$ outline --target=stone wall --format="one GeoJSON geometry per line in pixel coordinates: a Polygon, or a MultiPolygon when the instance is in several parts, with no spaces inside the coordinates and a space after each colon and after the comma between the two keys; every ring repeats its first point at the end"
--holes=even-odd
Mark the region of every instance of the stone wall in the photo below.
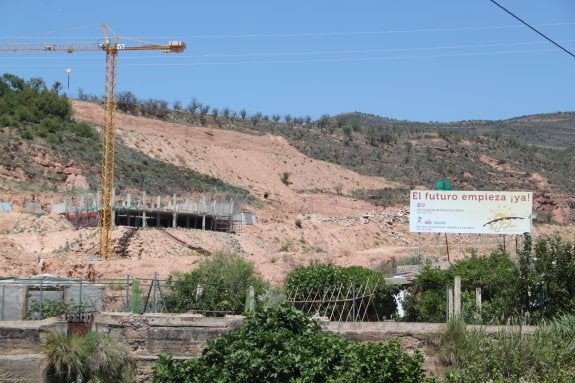
{"type": "MultiPolygon", "coordinates": [[[[93,329],[110,335],[128,346],[132,352],[137,369],[137,382],[151,382],[151,367],[160,354],[168,353],[179,359],[186,359],[200,355],[208,340],[216,338],[220,334],[241,326],[243,320],[243,316],[232,316],[213,318],[190,314],[145,314],[141,315],[125,313],[97,313],[94,318],[93,329]]],[[[51,330],[64,330],[69,327],[66,322],[50,319],[41,321],[8,321],[0,322],[0,383],[46,383],[46,362],[41,353],[41,346],[44,342],[47,332],[51,330]]],[[[406,350],[423,349],[425,356],[425,369],[436,374],[439,367],[434,358],[426,351],[429,335],[444,330],[445,324],[392,322],[322,322],[323,330],[342,334],[348,338],[360,341],[376,341],[398,338],[406,350]]],[[[481,328],[488,333],[496,333],[504,329],[519,330],[518,328],[489,326],[481,328]]],[[[520,332],[529,333],[534,332],[534,327],[522,326],[520,332]]]]}
{"type": "Polygon", "coordinates": [[[66,328],[66,323],[53,318],[49,319],[36,321],[0,321],[0,382],[5,383],[43,383],[47,382],[47,365],[46,360],[41,351],[41,347],[45,342],[46,336],[49,331],[56,330],[64,331],[66,328]]]}
{"type": "Polygon", "coordinates": [[[95,330],[108,334],[127,345],[133,353],[137,369],[139,382],[151,382],[151,368],[159,355],[168,353],[177,358],[185,359],[200,355],[208,340],[216,338],[220,334],[241,326],[243,320],[243,316],[209,317],[204,317],[200,315],[186,314],[145,314],[141,315],[124,313],[98,313],[95,318],[94,323],[95,330]]]}

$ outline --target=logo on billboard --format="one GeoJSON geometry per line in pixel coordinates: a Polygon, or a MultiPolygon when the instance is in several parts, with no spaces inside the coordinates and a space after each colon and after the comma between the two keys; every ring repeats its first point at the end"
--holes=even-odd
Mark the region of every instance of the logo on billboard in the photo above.
{"type": "Polygon", "coordinates": [[[489,221],[482,225],[485,227],[486,226],[492,231],[497,233],[501,231],[512,229],[516,227],[514,220],[521,220],[525,219],[525,218],[514,215],[513,210],[510,206],[506,205],[499,205],[495,210],[491,210],[492,214],[489,221]]]}

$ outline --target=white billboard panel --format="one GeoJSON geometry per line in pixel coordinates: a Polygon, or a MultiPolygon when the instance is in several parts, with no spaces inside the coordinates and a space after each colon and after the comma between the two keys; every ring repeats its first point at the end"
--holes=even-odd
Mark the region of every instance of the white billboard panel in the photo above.
{"type": "Polygon", "coordinates": [[[414,190],[410,194],[410,232],[467,233],[490,234],[522,234],[531,232],[532,198],[532,192],[468,191],[414,190]]]}

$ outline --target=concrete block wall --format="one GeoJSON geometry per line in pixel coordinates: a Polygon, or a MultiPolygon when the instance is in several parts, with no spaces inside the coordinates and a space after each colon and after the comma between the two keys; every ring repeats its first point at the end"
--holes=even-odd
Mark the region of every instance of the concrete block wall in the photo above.
{"type": "Polygon", "coordinates": [[[36,321],[6,321],[0,322],[0,382],[5,383],[43,383],[47,382],[47,362],[41,350],[42,345],[45,343],[46,337],[49,331],[55,330],[66,331],[66,323],[53,318],[49,319],[36,321]]]}
{"type": "Polygon", "coordinates": [[[0,320],[4,321],[17,320],[24,318],[26,314],[26,293],[27,289],[26,286],[20,285],[2,285],[0,288],[0,320]]]}
{"type": "Polygon", "coordinates": [[[243,322],[243,316],[210,317],[188,314],[155,314],[151,313],[142,315],[123,313],[97,313],[94,322],[94,327],[96,331],[107,333],[127,345],[135,355],[146,356],[155,356],[166,353],[179,357],[190,357],[199,355],[208,340],[212,339],[223,333],[240,326],[243,322]]]}
{"type": "MultiPolygon", "coordinates": [[[[127,346],[131,350],[137,370],[137,382],[151,382],[152,367],[159,355],[168,353],[179,359],[186,359],[199,356],[208,341],[223,333],[239,327],[243,322],[243,316],[232,316],[217,318],[212,318],[191,314],[161,314],[97,313],[94,318],[93,329],[110,335],[127,346]]],[[[41,346],[45,341],[47,333],[52,330],[66,331],[68,323],[53,318],[40,321],[0,321],[0,383],[45,383],[47,364],[41,352],[41,346]]],[[[425,369],[436,373],[437,363],[429,353],[425,353],[427,337],[444,329],[446,324],[391,322],[327,322],[322,322],[324,331],[339,333],[350,339],[361,341],[377,341],[398,338],[405,349],[423,349],[425,354],[425,369]]],[[[528,326],[517,327],[509,326],[486,326],[481,328],[489,334],[495,334],[503,330],[533,333],[536,327],[528,326]]]]}
{"type": "Polygon", "coordinates": [[[137,382],[152,382],[152,367],[159,355],[169,353],[176,358],[187,359],[200,355],[208,340],[216,338],[217,336],[240,326],[243,322],[243,316],[231,316],[214,318],[191,314],[160,314],[148,313],[143,315],[124,313],[97,313],[94,322],[94,330],[108,334],[128,346],[133,354],[137,372],[137,382]]]}

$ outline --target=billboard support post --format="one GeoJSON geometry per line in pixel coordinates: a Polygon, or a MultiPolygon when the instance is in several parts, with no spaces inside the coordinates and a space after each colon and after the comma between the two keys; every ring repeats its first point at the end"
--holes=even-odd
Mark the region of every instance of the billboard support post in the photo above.
{"type": "Polygon", "coordinates": [[[447,233],[444,233],[446,246],[446,250],[447,258],[448,262],[450,262],[450,257],[449,246],[448,242],[447,233]]]}
{"type": "Polygon", "coordinates": [[[478,241],[477,256],[480,256],[481,246],[481,234],[478,234],[478,241]]]}
{"type": "Polygon", "coordinates": [[[422,255],[421,254],[421,233],[418,233],[418,256],[422,255]]]}

